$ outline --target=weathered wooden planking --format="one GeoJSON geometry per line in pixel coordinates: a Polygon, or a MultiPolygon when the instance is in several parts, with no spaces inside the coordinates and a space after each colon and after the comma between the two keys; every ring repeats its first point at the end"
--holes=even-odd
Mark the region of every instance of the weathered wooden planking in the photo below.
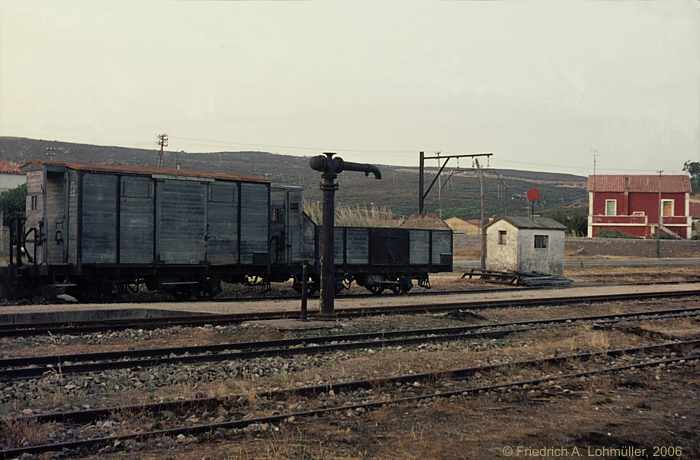
{"type": "Polygon", "coordinates": [[[410,265],[428,265],[430,262],[430,231],[426,230],[409,230],[410,250],[410,265]]]}
{"type": "Polygon", "coordinates": [[[347,228],[346,244],[347,246],[347,264],[360,264],[365,265],[369,263],[369,230],[365,228],[347,228]]]}
{"type": "Polygon", "coordinates": [[[268,251],[269,199],[268,186],[264,184],[241,183],[241,264],[253,264],[255,254],[259,254],[256,262],[261,262],[260,255],[263,255],[263,259],[267,257],[268,251]]]}
{"type": "Polygon", "coordinates": [[[120,263],[129,264],[149,264],[153,262],[154,235],[154,182],[150,177],[124,176],[121,178],[120,217],[120,263]]]}
{"type": "Polygon", "coordinates": [[[110,174],[101,174],[85,173],[83,177],[82,202],[82,217],[81,255],[82,263],[86,264],[99,263],[116,263],[117,229],[117,176],[110,174]]]}
{"type": "Polygon", "coordinates": [[[432,264],[441,264],[441,254],[452,255],[451,233],[450,231],[434,230],[432,232],[433,239],[432,244],[432,264]]]}
{"type": "Polygon", "coordinates": [[[209,195],[207,205],[208,236],[207,247],[207,260],[210,264],[219,265],[236,264],[238,260],[238,184],[226,182],[216,182],[209,185],[209,195]]]}
{"type": "Polygon", "coordinates": [[[78,229],[79,225],[78,206],[79,194],[78,190],[79,174],[75,171],[68,171],[68,178],[69,196],[67,224],[68,232],[68,263],[74,264],[78,264],[78,229]]]}
{"type": "Polygon", "coordinates": [[[46,204],[46,230],[47,262],[50,264],[63,264],[65,259],[64,249],[67,233],[65,226],[65,211],[66,199],[64,185],[65,179],[63,173],[48,173],[46,177],[46,190],[45,194],[46,204]]]}
{"type": "Polygon", "coordinates": [[[158,246],[160,261],[167,264],[201,264],[205,258],[206,190],[207,184],[203,182],[167,179],[157,182],[157,210],[159,231],[158,246]]]}
{"type": "Polygon", "coordinates": [[[343,228],[341,227],[336,227],[334,230],[334,260],[336,265],[341,265],[345,263],[344,253],[343,228]]]}
{"type": "MultiPolygon", "coordinates": [[[[44,203],[45,199],[43,191],[44,190],[43,183],[44,174],[43,171],[30,171],[27,175],[26,219],[25,226],[27,230],[31,228],[39,228],[39,223],[44,221],[44,203]]],[[[40,264],[45,262],[43,251],[44,246],[36,246],[37,261],[36,262],[40,264]]],[[[34,254],[34,243],[26,242],[26,248],[29,254],[34,254]]],[[[47,231],[44,227],[43,231],[45,236],[47,231]]]]}
{"type": "Polygon", "coordinates": [[[316,226],[310,218],[306,215],[302,213],[303,243],[302,258],[310,262],[314,261],[316,257],[316,226]]]}
{"type": "Polygon", "coordinates": [[[304,260],[303,233],[303,190],[289,190],[288,201],[289,205],[288,216],[288,243],[291,249],[291,258],[292,262],[298,262],[304,260]]]}
{"type": "Polygon", "coordinates": [[[270,228],[270,234],[272,258],[272,263],[280,264],[284,264],[288,262],[289,253],[288,248],[288,240],[289,236],[288,229],[288,189],[281,187],[273,187],[270,193],[271,205],[270,228]]]}

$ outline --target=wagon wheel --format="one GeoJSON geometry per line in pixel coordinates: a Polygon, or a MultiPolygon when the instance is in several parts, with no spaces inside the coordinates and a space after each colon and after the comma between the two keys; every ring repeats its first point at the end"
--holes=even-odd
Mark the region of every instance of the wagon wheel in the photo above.
{"type": "Polygon", "coordinates": [[[24,236],[22,245],[18,247],[18,251],[22,251],[24,256],[27,258],[28,262],[33,264],[35,262],[29,251],[28,251],[26,247],[26,243],[31,243],[37,246],[37,242],[41,242],[37,238],[37,232],[35,228],[31,228],[27,230],[24,236]],[[28,238],[30,234],[34,234],[34,239],[30,240],[28,238]]]}
{"type": "Polygon", "coordinates": [[[384,288],[383,286],[379,285],[370,285],[372,286],[368,286],[367,288],[371,293],[375,295],[379,295],[383,292],[384,288]]]}
{"type": "Polygon", "coordinates": [[[394,295],[398,295],[402,293],[401,287],[397,284],[393,284],[390,288],[394,295]]]}

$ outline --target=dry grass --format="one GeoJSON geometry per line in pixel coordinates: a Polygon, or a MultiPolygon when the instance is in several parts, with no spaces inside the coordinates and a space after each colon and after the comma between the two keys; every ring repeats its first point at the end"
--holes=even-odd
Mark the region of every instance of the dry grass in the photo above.
{"type": "Polygon", "coordinates": [[[700,337],[700,321],[697,319],[684,318],[680,319],[657,322],[650,322],[642,324],[640,328],[645,331],[662,334],[671,338],[682,338],[687,339],[693,337],[700,337]]]}
{"type": "MultiPolygon", "coordinates": [[[[336,207],[335,218],[335,222],[336,226],[358,227],[400,227],[411,228],[444,229],[448,228],[444,222],[436,216],[430,215],[422,216],[414,215],[406,217],[395,215],[389,207],[370,206],[336,207]]],[[[304,206],[305,213],[316,223],[320,224],[322,220],[322,206],[320,202],[314,201],[305,201],[304,206]]]]}
{"type": "Polygon", "coordinates": [[[28,421],[12,419],[8,419],[0,421],[0,444],[6,448],[30,445],[43,444],[49,439],[48,435],[56,430],[56,425],[52,423],[46,424],[33,423],[28,421]]]}

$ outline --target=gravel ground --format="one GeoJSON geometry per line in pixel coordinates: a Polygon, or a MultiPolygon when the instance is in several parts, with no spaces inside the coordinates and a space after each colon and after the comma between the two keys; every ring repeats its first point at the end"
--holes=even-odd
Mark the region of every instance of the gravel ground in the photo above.
{"type": "Polygon", "coordinates": [[[0,414],[5,415],[26,410],[71,409],[109,405],[118,405],[222,394],[257,389],[273,389],[297,385],[320,384],[329,381],[348,380],[414,371],[418,372],[431,370],[510,361],[530,357],[534,358],[556,353],[566,353],[584,350],[637,345],[644,339],[636,335],[618,331],[594,331],[587,325],[580,325],[573,328],[529,331],[504,339],[483,339],[330,353],[317,355],[302,355],[288,358],[276,357],[214,363],[157,366],[145,369],[120,369],[87,374],[60,374],[58,369],[37,379],[0,383],[0,414]]]}
{"type": "MultiPolygon", "coordinates": [[[[533,449],[547,447],[580,448],[582,458],[587,458],[587,448],[594,449],[629,446],[647,449],[650,459],[655,446],[679,447],[683,459],[700,458],[700,440],[696,437],[700,427],[700,412],[678,395],[695,401],[700,395],[700,382],[697,378],[698,366],[681,365],[658,369],[646,369],[511,392],[492,392],[474,396],[432,400],[416,404],[393,405],[365,413],[335,415],[287,422],[278,429],[272,426],[261,426],[242,433],[214,433],[211,439],[189,438],[148,443],[139,447],[138,456],[143,459],[170,458],[188,460],[209,460],[221,458],[249,459],[344,458],[401,459],[490,459],[509,458],[506,448],[528,447],[533,449]]],[[[100,458],[132,459],[135,451],[101,452],[100,458]]],[[[601,455],[593,458],[632,458],[628,456],[601,455]]],[[[568,455],[545,458],[572,458],[568,455]]]]}
{"type": "MultiPolygon", "coordinates": [[[[647,321],[635,324],[635,328],[596,330],[587,325],[519,333],[497,340],[477,340],[353,351],[285,358],[270,358],[195,365],[165,365],[147,369],[119,370],[91,374],[61,375],[58,370],[39,379],[0,384],[0,414],[6,417],[64,410],[71,410],[198,397],[241,395],[229,404],[206,413],[166,414],[157,419],[141,414],[122,415],[84,426],[43,425],[39,427],[5,422],[0,442],[16,445],[45,441],[165,428],[183,423],[192,424],[309,408],[314,404],[328,404],[396,396],[396,388],[391,391],[355,392],[345,396],[329,395],[306,401],[262,401],[257,396],[261,391],[365,378],[487,364],[504,363],[560,354],[661,342],[673,336],[686,337],[700,334],[700,322],[696,318],[666,321],[647,321]]],[[[224,326],[200,328],[178,328],[148,331],[124,331],[75,337],[65,336],[13,339],[11,345],[25,351],[29,349],[46,352],[47,347],[87,347],[91,352],[103,346],[116,347],[177,342],[192,344],[192,337],[208,342],[244,340],[299,336],[299,331],[283,332],[265,327],[224,326]]],[[[362,318],[338,323],[336,328],[300,332],[306,335],[321,335],[423,327],[437,327],[479,322],[480,318],[468,313],[460,315],[453,314],[377,317],[362,318]]],[[[480,311],[479,315],[506,321],[545,317],[659,309],[659,303],[651,301],[580,307],[572,306],[552,308],[480,311]]],[[[182,436],[176,439],[163,439],[145,443],[130,443],[117,449],[152,448],[189,455],[188,446],[202,442],[202,438],[182,436]]],[[[214,433],[212,437],[224,443],[233,436],[268,437],[278,432],[274,426],[254,426],[245,430],[214,433]]],[[[469,383],[486,383],[506,377],[527,376],[529,371],[504,375],[479,375],[469,383]]],[[[402,394],[420,393],[438,387],[420,383],[401,388],[402,394]]],[[[683,298],[664,303],[663,309],[689,305],[683,298]]],[[[340,420],[368,417],[363,413],[341,415],[340,420]]],[[[441,389],[451,388],[455,384],[440,384],[441,389]]],[[[545,370],[556,372],[565,368],[545,370]]]]}
{"type": "MultiPolygon", "coordinates": [[[[269,400],[246,396],[206,411],[191,411],[185,414],[166,412],[155,416],[151,414],[123,414],[82,426],[55,424],[50,425],[50,430],[35,434],[33,442],[54,442],[124,434],[136,431],[148,431],[172,428],[185,424],[218,423],[227,420],[256,417],[276,414],[375,401],[389,400],[398,397],[407,397],[467,387],[479,386],[514,380],[523,380],[543,376],[542,370],[510,368],[502,371],[478,374],[466,382],[445,381],[433,382],[422,382],[416,381],[342,393],[326,392],[311,398],[294,398],[282,400],[269,400]]],[[[615,359],[602,358],[584,362],[570,362],[565,365],[544,369],[544,375],[553,376],[612,365],[622,365],[640,361],[639,358],[624,357],[615,359]]],[[[268,424],[255,424],[241,430],[220,430],[220,437],[234,434],[270,431],[278,431],[278,427],[268,424]]],[[[20,444],[27,426],[6,428],[6,439],[13,445],[20,444]]],[[[563,387],[564,382],[552,382],[544,386],[549,396],[569,395],[572,391],[563,387]]],[[[104,448],[103,452],[125,447],[132,449],[153,446],[164,441],[131,442],[128,446],[115,445],[104,448]]],[[[346,419],[365,414],[365,409],[340,411],[337,418],[346,419]]],[[[174,440],[175,445],[196,442],[203,437],[181,435],[174,440]]],[[[416,402],[417,407],[425,407],[434,403],[430,400],[416,402]]],[[[503,390],[503,394],[517,393],[524,390],[503,390]]],[[[670,357],[669,355],[654,356],[654,359],[670,357]]],[[[532,393],[536,390],[525,387],[524,391],[532,393]]],[[[589,379],[580,378],[579,383],[589,379]]],[[[659,369],[663,372],[664,366],[659,369]]]]}

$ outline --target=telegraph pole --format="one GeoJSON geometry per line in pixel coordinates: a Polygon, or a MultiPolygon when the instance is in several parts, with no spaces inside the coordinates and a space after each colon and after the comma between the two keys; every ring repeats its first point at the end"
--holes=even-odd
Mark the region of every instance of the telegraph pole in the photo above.
{"type": "Polygon", "coordinates": [[[425,155],[423,151],[419,152],[419,181],[418,200],[419,214],[423,216],[424,210],[424,196],[423,192],[424,188],[424,159],[425,155]]]}
{"type": "Polygon", "coordinates": [[[657,171],[659,175],[658,182],[658,206],[657,208],[659,212],[658,223],[656,234],[656,241],[657,243],[656,248],[657,258],[661,258],[661,245],[660,236],[661,230],[663,223],[663,215],[662,196],[662,192],[661,183],[663,170],[661,169],[657,171]]]}
{"type": "Polygon", "coordinates": [[[168,135],[164,133],[163,134],[159,134],[157,137],[158,141],[157,142],[160,147],[158,166],[160,168],[164,167],[163,166],[164,151],[164,147],[168,146],[168,135]]]}
{"type": "MultiPolygon", "coordinates": [[[[438,175],[438,209],[439,217],[442,218],[441,196],[442,188],[442,184],[441,175],[438,175]]],[[[437,163],[439,169],[441,165],[440,156],[441,151],[436,153],[437,159],[437,163]]]]}
{"type": "Polygon", "coordinates": [[[480,234],[481,244],[480,265],[482,270],[486,270],[486,253],[487,249],[486,242],[486,233],[485,210],[484,176],[478,158],[474,158],[474,162],[478,172],[480,187],[480,234]]]}

